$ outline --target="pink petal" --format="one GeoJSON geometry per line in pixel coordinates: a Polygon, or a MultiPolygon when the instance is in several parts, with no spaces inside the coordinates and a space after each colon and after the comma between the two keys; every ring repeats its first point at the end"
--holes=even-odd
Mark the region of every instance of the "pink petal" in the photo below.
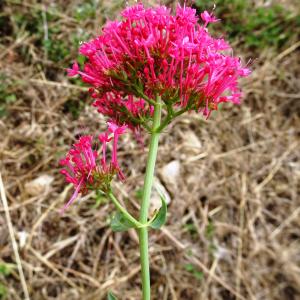
{"type": "Polygon", "coordinates": [[[64,206],[59,213],[64,214],[65,210],[68,209],[69,206],[74,202],[78,195],[81,188],[83,182],[83,178],[82,178],[79,183],[72,196],[70,199],[64,206]]]}

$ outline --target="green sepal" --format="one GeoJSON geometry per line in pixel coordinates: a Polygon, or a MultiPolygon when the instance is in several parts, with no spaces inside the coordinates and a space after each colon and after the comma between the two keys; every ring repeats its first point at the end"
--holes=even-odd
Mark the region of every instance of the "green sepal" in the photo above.
{"type": "Polygon", "coordinates": [[[118,232],[127,231],[128,229],[135,228],[136,226],[124,216],[124,214],[118,211],[113,216],[111,220],[110,226],[114,232],[118,232]]]}
{"type": "Polygon", "coordinates": [[[118,300],[110,291],[108,294],[107,300],[118,300]]]}
{"type": "Polygon", "coordinates": [[[161,200],[162,204],[161,208],[158,210],[152,219],[149,224],[150,227],[154,229],[159,229],[165,224],[167,215],[167,206],[166,201],[163,195],[160,195],[161,200]]]}

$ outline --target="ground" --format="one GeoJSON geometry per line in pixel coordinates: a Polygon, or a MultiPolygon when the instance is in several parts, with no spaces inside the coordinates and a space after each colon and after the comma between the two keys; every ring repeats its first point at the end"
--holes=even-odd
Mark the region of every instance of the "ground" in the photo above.
{"type": "MultiPolygon", "coordinates": [[[[235,299],[264,300],[295,300],[300,298],[300,185],[299,139],[300,85],[300,28],[299,5],[297,1],[235,1],[217,0],[216,14],[223,21],[213,26],[214,35],[225,35],[232,43],[235,52],[245,63],[251,58],[252,75],[241,82],[244,93],[243,103],[239,106],[225,105],[207,121],[200,115],[193,114],[180,117],[162,135],[157,163],[156,182],[165,188],[165,192],[170,198],[167,223],[163,230],[150,232],[152,299],[225,300],[235,299]]],[[[28,289],[32,299],[83,299],[87,300],[106,299],[107,291],[112,290],[120,300],[141,300],[141,285],[137,237],[135,232],[113,233],[108,225],[114,206],[106,199],[92,193],[84,196],[61,217],[59,210],[71,195],[71,189],[59,173],[58,160],[69,148],[76,136],[86,133],[94,134],[105,129],[105,119],[94,111],[85,86],[77,79],[68,79],[65,70],[75,59],[82,59],[77,53],[79,43],[100,33],[101,26],[105,21],[116,17],[125,4],[120,0],[106,1],[57,1],[0,1],[0,166],[11,217],[16,234],[28,289]]],[[[139,204],[147,152],[128,135],[121,140],[120,157],[127,180],[123,183],[114,183],[116,194],[134,215],[139,204]]],[[[0,206],[0,299],[24,299],[3,208],[0,206]]],[[[213,1],[196,1],[194,5],[199,11],[213,8],[213,1]]]]}

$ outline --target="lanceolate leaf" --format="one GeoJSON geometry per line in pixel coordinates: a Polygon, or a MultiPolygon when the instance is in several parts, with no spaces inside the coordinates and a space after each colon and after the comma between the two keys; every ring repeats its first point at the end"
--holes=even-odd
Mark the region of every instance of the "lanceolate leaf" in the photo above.
{"type": "Polygon", "coordinates": [[[127,219],[126,218],[120,211],[116,212],[112,218],[111,223],[110,222],[111,227],[114,232],[119,232],[126,231],[131,228],[134,228],[135,226],[134,224],[127,219]]]}
{"type": "Polygon", "coordinates": [[[161,208],[158,211],[150,224],[149,224],[151,228],[155,229],[159,229],[160,228],[164,225],[166,221],[167,211],[167,205],[165,200],[163,196],[161,195],[160,194],[162,204],[161,208]]]}
{"type": "Polygon", "coordinates": [[[110,292],[109,291],[107,300],[119,300],[110,292]]]}

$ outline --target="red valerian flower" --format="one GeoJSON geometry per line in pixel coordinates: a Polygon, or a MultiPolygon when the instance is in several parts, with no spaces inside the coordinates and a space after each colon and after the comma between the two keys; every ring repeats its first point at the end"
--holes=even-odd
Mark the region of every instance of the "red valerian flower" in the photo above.
{"type": "Polygon", "coordinates": [[[111,163],[114,169],[118,171],[119,176],[121,180],[124,180],[125,177],[124,176],[120,169],[117,158],[117,147],[119,136],[123,134],[126,130],[127,129],[127,125],[119,126],[116,124],[112,122],[108,122],[108,129],[113,135],[114,140],[113,143],[112,156],[111,163]]]}
{"type": "Polygon", "coordinates": [[[178,113],[184,111],[192,111],[201,112],[208,117],[211,111],[217,109],[219,102],[231,102],[235,104],[240,102],[241,92],[238,86],[238,79],[249,75],[249,69],[243,66],[239,58],[233,56],[230,46],[224,39],[211,37],[206,26],[219,20],[205,10],[200,17],[205,24],[201,25],[195,9],[178,5],[174,16],[166,6],[160,6],[153,8],[145,8],[141,3],[123,10],[121,21],[108,22],[105,26],[101,35],[92,40],[81,45],[79,52],[88,59],[81,71],[76,63],[68,72],[72,76],[79,74],[83,81],[92,86],[91,93],[99,112],[107,116],[115,123],[119,125],[125,124],[132,129],[144,127],[152,117],[153,109],[157,95],[161,98],[170,120],[178,113]]]}
{"type": "Polygon", "coordinates": [[[219,19],[217,19],[211,12],[211,14],[206,11],[205,10],[202,14],[201,12],[201,19],[205,22],[205,26],[204,24],[205,27],[208,23],[214,23],[219,21],[219,19]]]}
{"type": "Polygon", "coordinates": [[[60,165],[64,167],[61,172],[65,177],[66,181],[73,184],[75,190],[72,196],[62,209],[63,213],[75,200],[79,193],[86,194],[89,189],[107,191],[109,190],[111,181],[116,173],[119,175],[120,179],[124,180],[124,176],[120,169],[117,158],[117,145],[119,136],[125,132],[127,127],[123,126],[120,127],[113,123],[109,123],[109,131],[114,133],[111,138],[107,132],[99,135],[98,139],[102,145],[102,157],[100,161],[97,160],[99,155],[96,149],[99,145],[95,141],[96,147],[93,147],[93,137],[90,135],[80,137],[79,139],[68,152],[65,158],[60,160],[60,165]],[[113,138],[113,143],[112,158],[110,164],[107,164],[106,153],[107,143],[111,141],[113,138]]]}

